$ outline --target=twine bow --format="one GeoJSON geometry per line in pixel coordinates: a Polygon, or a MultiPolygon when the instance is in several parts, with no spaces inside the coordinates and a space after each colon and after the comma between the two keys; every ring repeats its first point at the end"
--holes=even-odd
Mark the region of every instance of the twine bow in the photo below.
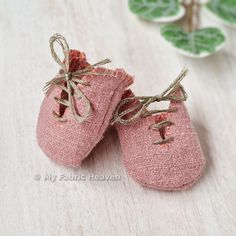
{"type": "Polygon", "coordinates": [[[114,114],[114,118],[113,119],[112,124],[117,123],[123,125],[127,125],[135,121],[141,117],[147,116],[158,113],[165,112],[172,112],[176,111],[176,109],[154,110],[147,110],[148,107],[151,103],[163,101],[173,101],[178,102],[185,101],[187,98],[187,94],[184,89],[182,85],[180,83],[187,73],[187,69],[184,69],[178,76],[169,86],[166,90],[159,95],[153,96],[136,96],[124,98],[118,105],[118,106],[114,114]],[[120,113],[121,107],[130,103],[135,103],[138,104],[131,107],[121,112],[120,113]],[[176,95],[176,90],[180,90],[181,94],[180,95],[176,95]]]}
{"type": "MultiPolygon", "coordinates": [[[[44,90],[46,94],[52,87],[57,86],[68,93],[68,100],[63,99],[55,97],[56,102],[65,106],[69,108],[71,113],[78,122],[81,123],[86,120],[89,115],[91,111],[91,105],[89,99],[85,96],[81,90],[78,85],[89,86],[88,82],[80,78],[86,75],[102,75],[102,73],[94,73],[93,70],[95,67],[103,65],[112,62],[108,59],[106,59],[97,63],[88,66],[83,69],[72,72],[69,71],[70,62],[69,53],[69,46],[66,40],[62,35],[58,34],[54,34],[49,40],[51,53],[52,56],[55,61],[62,69],[60,74],[45,84],[44,90]],[[84,103],[84,114],[80,115],[76,109],[74,99],[78,99],[84,103]],[[56,41],[61,47],[65,58],[64,61],[61,61],[54,48],[54,44],[56,41]],[[64,83],[67,85],[65,86],[61,85],[64,83]]],[[[53,114],[56,119],[60,121],[66,121],[66,119],[64,118],[54,111],[53,110],[53,114]]]]}

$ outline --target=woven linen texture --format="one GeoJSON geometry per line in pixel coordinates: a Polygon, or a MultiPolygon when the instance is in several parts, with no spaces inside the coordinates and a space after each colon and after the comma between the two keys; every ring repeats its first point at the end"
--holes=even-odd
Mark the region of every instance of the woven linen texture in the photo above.
{"type": "MultiPolygon", "coordinates": [[[[201,147],[196,133],[194,127],[193,127],[184,103],[170,102],[169,108],[177,108],[176,112],[155,115],[141,118],[136,122],[130,125],[123,126],[121,125],[115,125],[118,133],[122,148],[125,167],[130,175],[140,184],[151,188],[163,190],[179,190],[191,187],[200,177],[204,167],[205,161],[201,147]],[[149,129],[150,126],[157,121],[164,118],[171,121],[175,124],[165,128],[165,137],[174,137],[174,141],[164,144],[154,145],[152,141],[161,140],[161,136],[159,131],[149,129]]],[[[123,97],[132,95],[132,91],[126,91],[123,97]]]]}
{"type": "MultiPolygon", "coordinates": [[[[66,109],[64,115],[68,121],[66,122],[62,122],[58,121],[53,117],[52,112],[54,110],[58,112],[59,106],[54,99],[54,97],[60,97],[61,89],[57,87],[53,88],[45,98],[42,103],[38,119],[37,132],[37,139],[40,147],[49,158],[62,164],[67,166],[76,167],[80,166],[83,159],[87,157],[97,143],[101,140],[106,129],[108,127],[114,111],[121,98],[124,91],[133,81],[133,78],[122,69],[110,70],[103,68],[98,68],[94,69],[94,73],[102,73],[108,75],[92,75],[84,76],[83,79],[89,82],[90,86],[80,86],[81,90],[86,97],[90,100],[92,108],[92,112],[86,121],[82,123],[78,123],[70,113],[69,109],[66,109]]],[[[83,104],[76,100],[76,109],[83,114],[83,104]]]]}

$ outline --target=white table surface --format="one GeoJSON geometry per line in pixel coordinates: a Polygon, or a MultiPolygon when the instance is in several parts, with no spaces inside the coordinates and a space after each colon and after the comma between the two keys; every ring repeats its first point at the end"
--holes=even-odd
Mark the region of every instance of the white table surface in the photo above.
{"type": "MultiPolygon", "coordinates": [[[[19,235],[45,235],[51,236],[58,235],[186,235],[225,235],[236,235],[236,97],[236,29],[226,27],[220,24],[229,36],[226,47],[218,53],[208,58],[199,60],[187,58],[176,53],[159,35],[159,25],[138,20],[128,9],[127,1],[115,0],[66,0],[21,0],[0,0],[0,73],[1,77],[0,124],[0,236],[19,235]],[[135,84],[131,87],[138,95],[153,95],[159,93],[171,82],[185,65],[190,71],[189,76],[182,82],[190,96],[186,104],[202,145],[207,162],[207,166],[201,180],[191,190],[173,193],[149,190],[138,185],[128,176],[122,163],[122,155],[118,137],[115,130],[110,129],[104,138],[89,156],[80,169],[74,170],[57,165],[48,159],[38,147],[35,132],[40,104],[43,98],[42,85],[56,74],[58,68],[50,54],[48,40],[55,31],[65,35],[71,47],[83,50],[92,63],[109,56],[113,62],[111,68],[122,67],[129,73],[135,76],[135,84]],[[68,176],[83,175],[88,179],[90,174],[120,176],[120,181],[70,181],[60,180],[61,175],[68,176]],[[56,182],[47,179],[48,175],[57,176],[56,182]],[[34,180],[37,175],[41,176],[41,180],[34,180]]],[[[203,14],[202,25],[218,25],[217,21],[203,14]]]]}

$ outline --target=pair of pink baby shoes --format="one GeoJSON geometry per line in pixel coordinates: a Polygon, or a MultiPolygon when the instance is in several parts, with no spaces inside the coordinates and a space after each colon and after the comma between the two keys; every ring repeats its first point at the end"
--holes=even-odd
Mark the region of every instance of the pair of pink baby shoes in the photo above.
{"type": "Polygon", "coordinates": [[[178,190],[190,187],[199,179],[205,164],[205,160],[195,131],[183,102],[187,96],[180,82],[187,71],[183,71],[180,75],[161,95],[152,97],[136,97],[127,87],[133,83],[133,78],[122,69],[110,70],[99,66],[108,63],[108,59],[92,65],[87,62],[85,54],[75,50],[70,50],[65,38],[57,33],[50,38],[51,52],[54,60],[62,67],[56,77],[47,83],[45,87],[46,95],[40,109],[37,128],[37,139],[40,147],[48,157],[57,162],[70,167],[79,167],[84,160],[102,138],[108,126],[113,125],[118,132],[123,154],[124,164],[129,174],[138,182],[144,186],[161,190],[178,190]],[[165,110],[148,110],[148,107],[152,102],[170,101],[169,109],[165,110]],[[62,47],[65,58],[62,62],[55,51],[53,43],[57,43],[62,47]]]}

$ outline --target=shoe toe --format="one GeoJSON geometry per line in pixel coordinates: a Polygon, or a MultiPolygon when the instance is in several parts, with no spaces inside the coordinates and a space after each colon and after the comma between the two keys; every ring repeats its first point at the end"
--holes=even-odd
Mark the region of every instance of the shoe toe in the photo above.
{"type": "Polygon", "coordinates": [[[142,157],[139,158],[135,157],[135,165],[132,161],[133,158],[126,158],[125,165],[128,172],[134,179],[142,185],[147,187],[161,190],[172,191],[186,189],[191,187],[200,177],[203,171],[205,164],[204,158],[199,158],[199,155],[195,157],[190,152],[191,158],[186,161],[174,161],[170,159],[168,160],[163,160],[163,159],[172,157],[165,157],[161,158],[157,155],[142,157]]]}

